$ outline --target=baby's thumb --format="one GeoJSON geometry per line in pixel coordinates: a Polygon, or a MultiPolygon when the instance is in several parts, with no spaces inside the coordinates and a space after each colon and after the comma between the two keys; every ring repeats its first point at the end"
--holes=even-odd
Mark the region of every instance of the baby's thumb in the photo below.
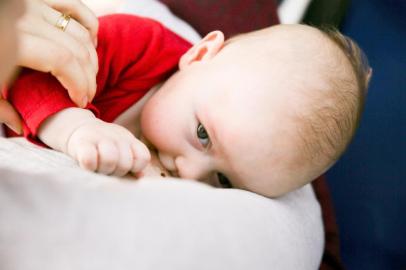
{"type": "Polygon", "coordinates": [[[151,159],[151,155],[148,148],[140,141],[136,140],[132,145],[131,143],[131,148],[133,156],[133,165],[131,171],[134,173],[140,172],[142,170],[147,166],[151,159]]]}
{"type": "Polygon", "coordinates": [[[10,103],[0,97],[0,123],[4,123],[11,129],[15,132],[20,135],[22,132],[21,120],[18,114],[14,109],[10,103]]]}

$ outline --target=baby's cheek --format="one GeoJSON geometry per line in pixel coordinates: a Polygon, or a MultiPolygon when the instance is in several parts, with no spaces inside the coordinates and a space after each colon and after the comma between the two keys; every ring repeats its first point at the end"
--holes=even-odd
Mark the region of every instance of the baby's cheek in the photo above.
{"type": "Polygon", "coordinates": [[[141,115],[141,121],[140,119],[141,130],[146,137],[150,135],[148,134],[157,133],[153,130],[158,128],[157,122],[159,121],[158,111],[158,106],[155,105],[155,102],[153,102],[153,97],[151,100],[147,102],[143,108],[141,115]]]}
{"type": "Polygon", "coordinates": [[[167,117],[159,105],[160,104],[148,103],[144,108],[141,117],[141,131],[144,137],[150,142],[157,148],[160,148],[160,142],[164,141],[166,136],[170,135],[168,128],[168,122],[167,117]]]}

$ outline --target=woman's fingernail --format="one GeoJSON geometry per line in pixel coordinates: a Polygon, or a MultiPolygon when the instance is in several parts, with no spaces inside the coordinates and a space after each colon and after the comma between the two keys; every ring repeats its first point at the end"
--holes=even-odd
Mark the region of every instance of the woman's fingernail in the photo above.
{"type": "Polygon", "coordinates": [[[85,108],[87,106],[88,102],[88,98],[85,96],[82,100],[82,107],[85,108]]]}
{"type": "Polygon", "coordinates": [[[21,126],[17,127],[13,126],[9,124],[5,123],[6,126],[19,135],[20,135],[22,134],[22,130],[21,126]]]}

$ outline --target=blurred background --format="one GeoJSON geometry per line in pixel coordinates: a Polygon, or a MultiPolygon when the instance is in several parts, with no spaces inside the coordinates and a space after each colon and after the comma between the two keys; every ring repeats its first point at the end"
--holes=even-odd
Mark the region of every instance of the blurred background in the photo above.
{"type": "Polygon", "coordinates": [[[352,144],[342,159],[328,172],[327,177],[335,208],[340,234],[342,259],[346,268],[352,270],[366,269],[371,270],[406,270],[406,0],[368,0],[336,1],[312,1],[304,20],[316,24],[329,20],[339,26],[342,32],[357,41],[368,57],[373,70],[373,75],[361,124],[352,144]]]}

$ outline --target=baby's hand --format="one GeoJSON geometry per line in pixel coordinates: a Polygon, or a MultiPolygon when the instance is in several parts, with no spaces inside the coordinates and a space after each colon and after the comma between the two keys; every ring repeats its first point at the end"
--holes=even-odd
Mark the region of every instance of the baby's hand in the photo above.
{"type": "Polygon", "coordinates": [[[129,172],[138,173],[149,163],[151,157],[148,148],[124,127],[114,124],[105,122],[95,118],[94,121],[87,122],[74,130],[68,140],[66,150],[69,155],[76,159],[81,167],[93,171],[109,175],[124,176],[129,172]]]}
{"type": "Polygon", "coordinates": [[[135,174],[133,174],[135,178],[140,179],[138,178],[147,177],[167,177],[171,176],[170,172],[163,166],[159,160],[158,156],[156,151],[150,149],[151,158],[150,161],[142,170],[135,174]]]}

